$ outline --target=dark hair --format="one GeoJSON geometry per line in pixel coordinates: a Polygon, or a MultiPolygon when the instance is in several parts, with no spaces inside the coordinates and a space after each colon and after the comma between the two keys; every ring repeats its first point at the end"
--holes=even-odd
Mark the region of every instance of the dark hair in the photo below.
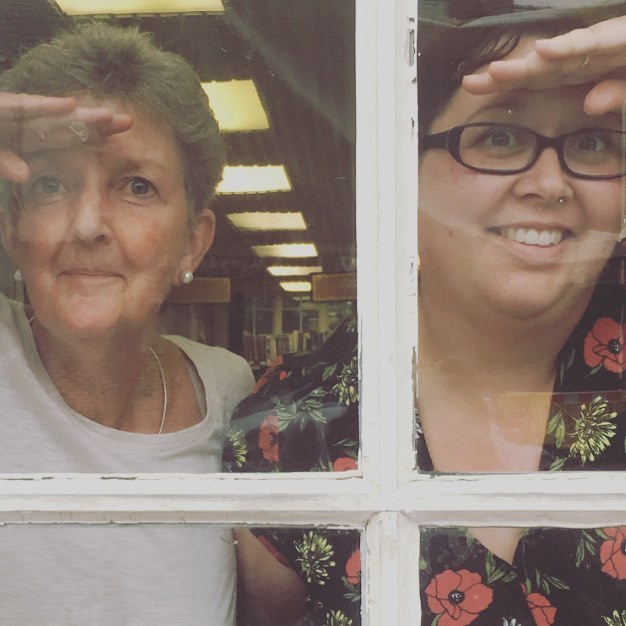
{"type": "Polygon", "coordinates": [[[181,155],[186,196],[191,220],[213,200],[216,186],[221,179],[225,159],[223,143],[216,121],[196,73],[190,64],[179,55],[158,49],[147,33],[140,33],[137,29],[120,28],[99,22],[79,25],[57,36],[49,43],[39,45],[22,56],[11,70],[4,72],[0,78],[0,91],[55,96],[88,94],[96,99],[114,100],[131,106],[138,112],[144,111],[155,115],[171,127],[181,155]]]}
{"type": "Polygon", "coordinates": [[[544,37],[554,36],[582,26],[581,22],[573,18],[561,19],[556,23],[542,24],[523,23],[514,26],[502,25],[487,27],[463,27],[446,30],[444,34],[429,42],[428,46],[419,52],[417,64],[418,94],[418,118],[420,133],[427,133],[433,121],[441,112],[455,92],[460,87],[463,76],[491,62],[502,58],[514,50],[524,35],[536,35],[544,37]]]}

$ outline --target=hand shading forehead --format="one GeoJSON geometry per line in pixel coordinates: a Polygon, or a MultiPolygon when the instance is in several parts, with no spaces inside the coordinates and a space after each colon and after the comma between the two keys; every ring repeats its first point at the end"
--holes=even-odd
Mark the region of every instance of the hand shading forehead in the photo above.
{"type": "Polygon", "coordinates": [[[612,128],[618,130],[622,127],[621,115],[610,113],[600,116],[588,116],[583,109],[584,99],[590,88],[588,84],[535,90],[521,89],[485,95],[470,94],[461,88],[457,90],[444,109],[434,120],[431,132],[441,132],[456,126],[473,122],[505,122],[525,125],[544,134],[561,134],[584,128],[612,128]]]}

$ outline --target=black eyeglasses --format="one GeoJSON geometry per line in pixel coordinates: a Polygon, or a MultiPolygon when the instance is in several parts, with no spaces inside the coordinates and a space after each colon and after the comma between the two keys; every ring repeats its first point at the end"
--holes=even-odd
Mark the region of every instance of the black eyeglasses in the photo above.
{"type": "Polygon", "coordinates": [[[588,128],[555,137],[547,137],[524,127],[511,124],[489,123],[472,123],[453,128],[447,131],[421,137],[421,147],[426,149],[439,148],[448,150],[455,160],[470,169],[480,172],[502,175],[524,172],[534,165],[545,148],[556,150],[562,169],[571,176],[584,179],[611,179],[626,175],[626,131],[598,128],[588,128]]]}

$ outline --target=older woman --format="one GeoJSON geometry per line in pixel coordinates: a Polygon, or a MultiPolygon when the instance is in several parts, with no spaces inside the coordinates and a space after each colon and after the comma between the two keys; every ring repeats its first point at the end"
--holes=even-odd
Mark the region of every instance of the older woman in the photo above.
{"type": "MultiPolygon", "coordinates": [[[[172,286],[187,282],[213,240],[215,218],[209,207],[224,163],[218,128],[194,70],[180,57],[157,49],[144,34],[97,24],[70,31],[24,55],[0,80],[0,175],[4,180],[3,241],[18,279],[27,287],[28,307],[0,296],[0,401],[2,406],[0,472],[217,472],[223,439],[232,408],[248,393],[254,381],[246,361],[224,350],[156,334],[158,309],[172,286]]],[[[212,527],[149,527],[102,528],[42,526],[5,528],[0,534],[2,622],[17,624],[234,624],[235,603],[235,557],[231,531],[212,527]]]]}

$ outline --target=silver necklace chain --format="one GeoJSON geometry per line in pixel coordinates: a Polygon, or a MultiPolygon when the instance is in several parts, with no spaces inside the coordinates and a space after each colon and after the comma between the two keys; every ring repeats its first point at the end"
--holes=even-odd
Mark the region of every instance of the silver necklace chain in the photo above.
{"type": "MultiPolygon", "coordinates": [[[[152,348],[153,347],[148,347],[157,364],[160,374],[161,381],[163,394],[163,404],[162,413],[159,430],[157,434],[162,434],[165,422],[167,407],[168,400],[166,383],[163,369],[160,361],[158,357],[152,348]]],[[[31,325],[35,317],[33,314],[28,320],[29,325],[31,325]]]]}
{"type": "Polygon", "coordinates": [[[167,388],[163,369],[160,361],[158,357],[152,348],[153,347],[148,347],[155,360],[159,369],[160,374],[163,393],[163,404],[162,415],[158,432],[158,434],[162,434],[165,422],[168,401],[167,396],[167,388]]]}

